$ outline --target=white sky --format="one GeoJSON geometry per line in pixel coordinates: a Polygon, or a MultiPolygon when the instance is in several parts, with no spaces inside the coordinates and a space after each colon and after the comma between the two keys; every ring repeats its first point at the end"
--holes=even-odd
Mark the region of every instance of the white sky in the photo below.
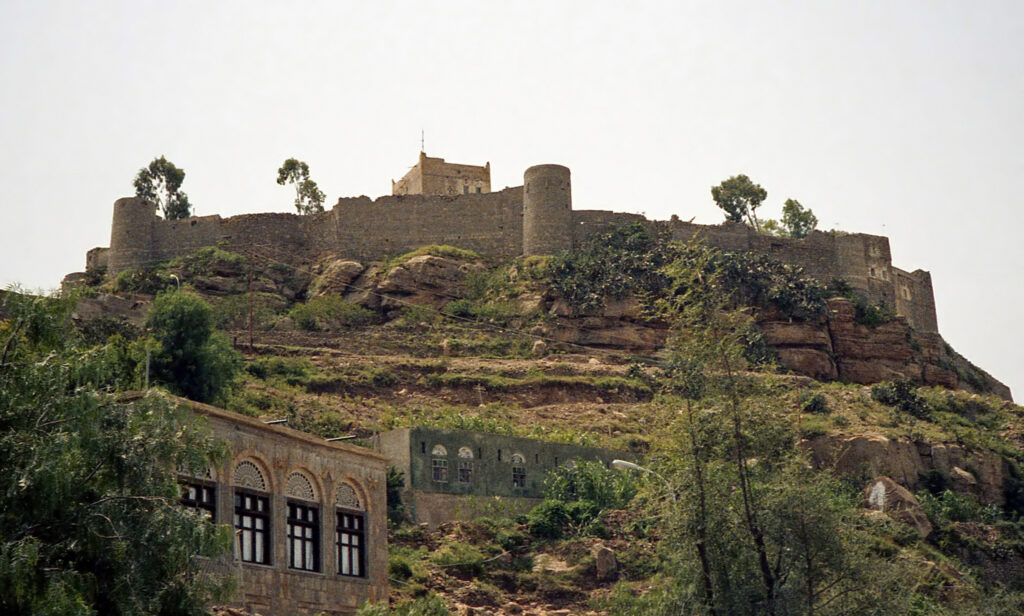
{"type": "Polygon", "coordinates": [[[554,161],[572,168],[574,208],[628,211],[714,224],[722,219],[708,189],[730,175],[745,172],[769,191],[761,216],[777,216],[785,198],[796,198],[816,212],[822,227],[888,235],[897,268],[932,272],[941,332],[956,349],[1019,392],[1024,392],[1024,339],[1017,313],[1024,304],[1019,218],[1024,184],[1024,10],[1022,2],[628,2],[348,2],[0,2],[0,285],[55,288],[64,274],[83,269],[87,249],[108,245],[112,202],[131,193],[136,170],[162,154],[188,172],[184,187],[200,215],[292,210],[292,189],[275,185],[276,170],[287,156],[304,159],[327,196],[380,195],[415,162],[422,128],[428,154],[463,163],[491,162],[494,189],[521,184],[525,167],[554,161]]]}

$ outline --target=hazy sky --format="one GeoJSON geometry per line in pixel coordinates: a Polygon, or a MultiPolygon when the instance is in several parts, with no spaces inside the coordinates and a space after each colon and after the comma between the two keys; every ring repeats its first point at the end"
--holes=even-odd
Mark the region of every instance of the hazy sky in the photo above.
{"type": "Polygon", "coordinates": [[[1024,2],[629,2],[339,2],[0,2],[0,286],[18,282],[30,288],[55,288],[64,274],[83,269],[87,249],[108,245],[112,202],[131,193],[134,173],[162,154],[187,171],[184,187],[200,215],[292,210],[292,190],[275,184],[276,170],[288,156],[306,160],[331,204],[340,196],[385,194],[416,159],[424,129],[427,154],[465,163],[491,162],[494,189],[521,184],[525,167],[550,161],[571,167],[575,209],[609,209],[716,224],[721,218],[708,189],[730,175],[745,173],[769,191],[761,216],[776,216],[787,197],[814,209],[822,227],[889,235],[895,266],[932,272],[941,333],[956,349],[1024,395],[1024,338],[1018,313],[1024,305],[1020,217],[1024,175],[1024,2]]]}

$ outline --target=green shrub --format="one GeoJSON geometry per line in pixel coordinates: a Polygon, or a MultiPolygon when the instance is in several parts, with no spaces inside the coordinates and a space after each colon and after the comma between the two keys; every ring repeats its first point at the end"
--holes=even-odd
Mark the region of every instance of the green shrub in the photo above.
{"type": "Polygon", "coordinates": [[[366,603],[356,612],[356,616],[447,616],[451,614],[443,600],[438,595],[431,593],[427,595],[399,605],[392,610],[386,602],[380,603],[366,603]]]}
{"type": "Polygon", "coordinates": [[[446,314],[457,317],[466,318],[475,318],[475,305],[473,301],[468,299],[458,299],[450,302],[441,310],[446,314]]]}
{"type": "Polygon", "coordinates": [[[636,482],[629,474],[609,469],[600,462],[578,459],[574,466],[560,466],[548,472],[544,481],[545,497],[552,500],[564,502],[585,501],[592,503],[599,509],[621,509],[627,507],[636,493],[636,482]]]}
{"type": "Polygon", "coordinates": [[[871,390],[871,395],[873,399],[885,405],[894,407],[907,414],[922,419],[928,419],[931,414],[931,409],[925,400],[916,393],[917,385],[911,381],[904,379],[894,381],[873,386],[871,390]]]}
{"type": "Polygon", "coordinates": [[[462,579],[470,579],[480,576],[484,571],[485,555],[475,546],[457,541],[453,541],[446,544],[432,554],[429,558],[433,564],[462,579]]]}
{"type": "Polygon", "coordinates": [[[819,392],[802,392],[799,397],[800,406],[803,412],[817,414],[828,414],[832,411],[828,408],[825,396],[819,392]]]}
{"type": "Polygon", "coordinates": [[[402,500],[402,491],[404,488],[404,473],[396,467],[390,466],[387,468],[386,487],[387,518],[389,523],[392,527],[396,527],[404,521],[408,510],[402,500]]]}
{"type": "Polygon", "coordinates": [[[300,329],[311,331],[335,330],[359,327],[370,323],[375,317],[373,312],[363,307],[345,301],[338,296],[326,295],[314,298],[303,304],[297,305],[289,312],[289,316],[300,329]]]}
{"type": "Polygon", "coordinates": [[[115,292],[135,292],[155,295],[163,291],[177,287],[179,283],[155,266],[148,266],[143,268],[122,271],[114,278],[113,287],[115,292]]]}
{"type": "Polygon", "coordinates": [[[308,378],[316,373],[316,369],[309,360],[301,358],[291,358],[272,356],[260,358],[248,363],[245,368],[249,374],[262,380],[266,380],[274,376],[308,378]]]}
{"type": "Polygon", "coordinates": [[[972,496],[958,494],[947,489],[935,495],[925,491],[919,492],[917,496],[929,518],[941,525],[946,522],[973,522],[987,524],[991,524],[1002,518],[1000,510],[994,505],[983,506],[972,496]]]}
{"type": "Polygon", "coordinates": [[[621,298],[633,294],[656,296],[662,294],[669,281],[660,269],[672,260],[674,253],[669,244],[653,235],[642,223],[637,222],[597,233],[583,242],[576,250],[559,254],[550,260],[549,269],[553,286],[571,306],[584,313],[592,312],[602,307],[606,298],[621,298]]]}
{"type": "Polygon", "coordinates": [[[221,275],[236,276],[246,271],[248,261],[243,255],[226,251],[218,247],[203,247],[192,254],[173,260],[168,266],[173,267],[182,267],[186,273],[192,276],[221,275]]]}
{"type": "Polygon", "coordinates": [[[82,322],[78,327],[79,332],[84,342],[90,345],[97,345],[106,343],[111,336],[118,335],[129,341],[134,340],[141,335],[141,330],[123,317],[100,316],[82,322]]]}
{"type": "Polygon", "coordinates": [[[531,510],[527,515],[526,522],[529,531],[533,536],[551,539],[561,538],[569,520],[566,502],[550,499],[545,499],[531,510]]]}
{"type": "Polygon", "coordinates": [[[482,257],[474,251],[463,249],[449,245],[439,245],[433,244],[420,247],[414,250],[388,260],[385,265],[386,271],[403,264],[415,257],[427,255],[432,256],[449,258],[466,261],[480,260],[482,257]]]}
{"type": "MultiPolygon", "coordinates": [[[[222,329],[248,329],[250,314],[250,299],[248,294],[237,294],[225,296],[215,301],[212,306],[215,327],[222,329]]],[[[256,293],[251,306],[252,322],[254,329],[261,330],[270,329],[276,320],[278,315],[282,310],[275,309],[275,305],[280,305],[283,310],[285,301],[282,297],[265,293],[256,293]]]]}

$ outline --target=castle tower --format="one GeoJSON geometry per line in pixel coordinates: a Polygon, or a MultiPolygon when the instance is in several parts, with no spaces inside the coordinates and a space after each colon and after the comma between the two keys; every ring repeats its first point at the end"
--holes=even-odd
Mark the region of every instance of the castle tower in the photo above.
{"type": "Polygon", "coordinates": [[[157,218],[155,212],[157,207],[153,203],[137,197],[128,197],[115,200],[108,263],[109,272],[113,274],[142,265],[150,259],[152,240],[152,224],[157,218]]]}
{"type": "Polygon", "coordinates": [[[570,170],[565,166],[553,164],[531,166],[525,171],[523,193],[523,254],[527,256],[532,255],[549,255],[573,248],[573,231],[571,197],[570,170]]]}

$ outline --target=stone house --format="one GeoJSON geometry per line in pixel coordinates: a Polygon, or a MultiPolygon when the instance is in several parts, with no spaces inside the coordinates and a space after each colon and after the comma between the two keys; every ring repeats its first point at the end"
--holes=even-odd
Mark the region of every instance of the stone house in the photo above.
{"type": "Polygon", "coordinates": [[[380,450],[404,476],[403,501],[416,521],[434,526],[442,522],[498,513],[502,515],[529,510],[543,498],[544,478],[547,472],[559,466],[574,464],[577,459],[600,461],[607,466],[616,458],[633,460],[632,454],[600,448],[549,442],[534,439],[469,431],[418,427],[396,429],[379,435],[380,450]]]}
{"type": "Polygon", "coordinates": [[[229,566],[240,582],[233,604],[248,611],[279,616],[324,613],[337,616],[353,614],[364,601],[387,601],[386,459],[377,452],[352,445],[327,441],[309,434],[189,400],[178,399],[207,422],[214,435],[225,441],[231,453],[222,466],[210,469],[204,477],[182,477],[184,505],[201,510],[218,523],[232,524],[235,530],[234,561],[229,566]]]}

